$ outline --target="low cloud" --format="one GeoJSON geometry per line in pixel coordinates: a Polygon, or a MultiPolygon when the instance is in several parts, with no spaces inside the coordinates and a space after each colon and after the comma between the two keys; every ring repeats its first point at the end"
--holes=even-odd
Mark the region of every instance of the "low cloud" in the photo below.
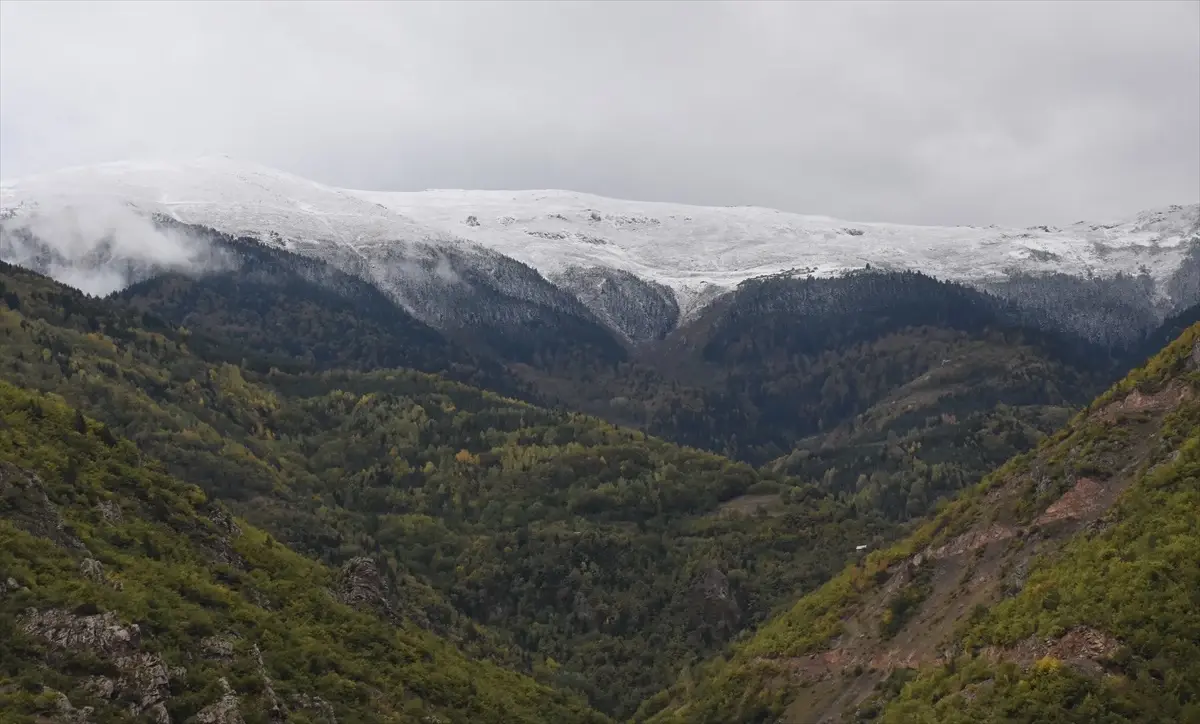
{"type": "Polygon", "coordinates": [[[447,283],[456,284],[463,282],[454,269],[449,259],[439,253],[437,262],[434,269],[434,273],[438,278],[447,283]]]}
{"type": "Polygon", "coordinates": [[[104,296],[159,273],[174,272],[197,274],[230,268],[235,260],[205,239],[156,221],[147,214],[118,201],[104,198],[15,210],[0,223],[0,259],[42,273],[91,295],[104,296]]]}

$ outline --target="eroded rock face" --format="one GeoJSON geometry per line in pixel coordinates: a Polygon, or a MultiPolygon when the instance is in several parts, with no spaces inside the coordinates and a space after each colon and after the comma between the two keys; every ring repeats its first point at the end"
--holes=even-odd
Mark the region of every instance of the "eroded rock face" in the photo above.
{"type": "Polygon", "coordinates": [[[247,567],[244,559],[236,550],[233,544],[234,540],[241,536],[242,532],[231,514],[220,505],[214,505],[209,509],[205,511],[205,515],[214,525],[216,529],[215,535],[211,530],[205,530],[202,536],[204,540],[203,547],[210,552],[216,562],[226,564],[243,570],[247,567]]]}
{"type": "Polygon", "coordinates": [[[89,557],[82,560],[79,567],[79,571],[82,576],[94,582],[104,582],[105,579],[102,564],[97,560],[89,557]]]}
{"type": "Polygon", "coordinates": [[[938,548],[928,552],[928,558],[938,560],[964,554],[987,546],[993,543],[1014,537],[1017,533],[1015,528],[999,524],[993,524],[983,530],[972,530],[957,537],[948,543],[938,548]]]}
{"type": "Polygon", "coordinates": [[[368,557],[360,556],[351,559],[342,567],[335,595],[339,601],[355,608],[375,611],[390,617],[394,615],[387,593],[387,587],[374,560],[368,557]]]}
{"type": "Polygon", "coordinates": [[[994,659],[1009,660],[1026,667],[1045,657],[1051,657],[1091,673],[1097,673],[1101,670],[1100,661],[1113,655],[1121,646],[1120,641],[1099,630],[1085,626],[1078,626],[1055,638],[1030,637],[1011,647],[986,649],[984,654],[994,659]]]}
{"type": "Polygon", "coordinates": [[[329,702],[320,697],[306,694],[296,694],[291,697],[291,702],[294,708],[304,710],[309,714],[309,718],[321,724],[338,724],[334,709],[329,702]]]}
{"type": "Polygon", "coordinates": [[[200,642],[200,649],[204,656],[208,658],[222,660],[227,660],[232,658],[234,653],[234,639],[230,636],[218,635],[203,638],[200,642]]]}
{"type": "Polygon", "coordinates": [[[883,598],[889,599],[912,580],[915,574],[927,561],[933,559],[923,552],[914,555],[909,559],[889,568],[891,575],[882,589],[883,598]]]}
{"type": "Polygon", "coordinates": [[[55,711],[52,721],[61,724],[87,724],[91,719],[94,709],[89,706],[78,708],[74,707],[66,695],[61,692],[47,689],[47,693],[52,693],[55,698],[55,711]]]}
{"type": "Polygon", "coordinates": [[[719,632],[732,632],[741,618],[740,607],[733,593],[726,574],[714,567],[709,567],[693,586],[693,596],[699,599],[701,615],[704,623],[712,627],[719,632]]]}
{"type": "Polygon", "coordinates": [[[1177,381],[1157,392],[1148,394],[1135,389],[1120,400],[1107,405],[1099,412],[1102,418],[1112,421],[1123,415],[1147,412],[1159,412],[1176,408],[1192,396],[1192,388],[1177,381]]]}
{"type": "Polygon", "coordinates": [[[1073,487],[1069,490],[1058,500],[1049,506],[1035,522],[1034,526],[1043,526],[1060,520],[1081,518],[1092,514],[1103,507],[1103,487],[1094,479],[1083,477],[1077,480],[1073,487]]]}
{"type": "Polygon", "coordinates": [[[207,706],[196,714],[194,721],[198,724],[244,724],[244,719],[240,711],[239,701],[233,692],[227,680],[223,677],[219,680],[224,693],[218,701],[207,706]]]}
{"type": "Polygon", "coordinates": [[[288,712],[286,708],[274,690],[272,681],[268,674],[264,664],[261,651],[256,643],[253,648],[253,652],[258,672],[263,684],[263,693],[268,705],[268,718],[273,724],[286,721],[288,712]]]}
{"type": "Polygon", "coordinates": [[[102,518],[106,523],[118,523],[124,518],[120,508],[114,501],[101,501],[96,507],[102,518]]]}
{"type": "Polygon", "coordinates": [[[24,633],[42,639],[57,649],[68,650],[85,650],[113,663],[122,675],[114,683],[110,678],[98,686],[112,695],[128,696],[135,701],[129,708],[133,716],[145,715],[158,724],[170,724],[170,718],[165,707],[172,673],[160,657],[140,650],[141,636],[139,627],[135,624],[123,624],[113,612],[83,615],[59,609],[40,612],[30,609],[19,623],[24,633]]]}
{"type": "Polygon", "coordinates": [[[49,539],[69,550],[86,553],[86,548],[82,542],[66,524],[57,508],[48,497],[41,479],[34,473],[22,470],[8,463],[0,463],[0,514],[31,534],[49,539]]]}

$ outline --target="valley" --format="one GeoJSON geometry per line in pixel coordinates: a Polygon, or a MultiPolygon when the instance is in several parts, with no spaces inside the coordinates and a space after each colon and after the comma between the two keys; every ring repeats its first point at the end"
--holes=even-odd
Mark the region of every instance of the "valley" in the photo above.
{"type": "Polygon", "coordinates": [[[1027,231],[1028,259],[1000,274],[977,256],[1010,232],[859,224],[742,209],[659,208],[559,192],[380,194],[332,189],[276,172],[212,160],[190,165],[101,166],[4,186],[0,224],[0,460],[3,484],[0,626],[17,645],[0,659],[0,706],[33,717],[92,708],[91,720],[208,721],[221,710],[251,721],[645,721],[649,722],[986,721],[987,707],[1018,708],[1030,722],[1064,690],[1081,702],[1067,722],[1136,709],[1190,717],[1186,674],[1190,650],[1164,640],[1189,634],[1178,612],[1196,568],[1182,514],[1194,494],[1196,308],[1200,298],[1199,207],[1173,207],[1120,224],[1027,231]],[[1154,579],[1165,599],[1140,604],[1160,635],[1142,634],[1123,590],[1081,574],[1114,559],[1113,581],[1154,579]],[[695,251],[722,238],[755,259],[696,254],[725,272],[682,269],[666,240],[695,251]],[[586,225],[611,225],[609,244],[579,239],[586,225]],[[1151,544],[1152,518],[1169,523],[1151,544]],[[1113,591],[1084,607],[1090,589],[1113,591]],[[850,264],[842,241],[861,245],[850,264]]]}

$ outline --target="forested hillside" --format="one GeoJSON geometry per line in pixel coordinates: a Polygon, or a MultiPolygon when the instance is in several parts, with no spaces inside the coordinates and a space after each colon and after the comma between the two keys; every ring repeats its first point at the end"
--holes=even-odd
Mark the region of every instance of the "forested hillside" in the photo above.
{"type": "Polygon", "coordinates": [[[200,356],[230,362],[262,373],[272,368],[293,373],[402,366],[430,372],[523,399],[591,412],[612,422],[803,478],[850,504],[900,522],[922,517],[937,503],[1060,426],[1072,409],[1088,401],[1148,347],[1131,351],[1094,345],[1063,332],[1039,331],[1020,307],[975,290],[915,273],[860,272],[833,279],[769,278],[749,282],[662,341],[626,351],[613,339],[596,347],[594,324],[586,334],[548,332],[552,345],[531,327],[507,343],[523,349],[509,353],[493,344],[451,340],[412,318],[372,286],[321,262],[244,240],[233,240],[203,229],[193,229],[236,265],[203,275],[166,274],[138,283],[118,295],[118,299],[146,312],[142,325],[182,326],[195,333],[188,346],[200,356]]]}
{"type": "Polygon", "coordinates": [[[130,442],[51,396],[27,392],[0,381],[0,639],[0,711],[5,722],[75,721],[322,722],[434,721],[447,722],[605,722],[582,702],[493,664],[471,659],[426,630],[379,614],[388,601],[361,561],[350,578],[290,551],[265,532],[236,521],[225,508],[196,487],[175,479],[130,442]]]}
{"type": "Polygon", "coordinates": [[[701,385],[721,397],[690,418],[660,409],[650,421],[651,429],[669,438],[726,451],[731,456],[762,462],[786,453],[797,440],[828,431],[851,420],[902,387],[949,364],[957,364],[969,377],[939,393],[950,398],[944,410],[956,414],[989,410],[999,403],[1023,406],[1081,404],[1095,394],[1113,368],[1112,351],[1066,335],[1045,333],[1023,323],[1020,312],[998,299],[960,285],[946,283],[918,273],[861,272],[834,279],[763,279],[744,282],[735,294],[710,306],[703,316],[685,330],[696,368],[706,369],[710,379],[701,385]],[[961,359],[970,356],[981,364],[967,369],[961,359]],[[990,353],[982,355],[978,347],[987,345],[990,353]]]}
{"type": "Polygon", "coordinates": [[[9,267],[4,276],[0,363],[5,378],[25,388],[58,394],[130,440],[174,475],[233,505],[234,511],[296,549],[334,566],[369,555],[398,592],[407,615],[483,656],[533,670],[544,680],[584,692],[603,710],[622,715],[673,679],[681,663],[701,659],[796,595],[828,579],[863,540],[889,536],[893,526],[870,511],[855,511],[806,482],[674,445],[585,416],[550,411],[412,371],[290,373],[274,370],[261,374],[191,352],[224,348],[168,327],[149,332],[137,310],[85,297],[42,277],[9,267]],[[770,511],[754,512],[761,499],[770,499],[770,511]]]}
{"type": "Polygon", "coordinates": [[[182,227],[191,237],[201,239],[224,260],[223,266],[202,276],[168,271],[148,276],[114,296],[145,313],[143,324],[149,328],[182,327],[203,333],[191,341],[196,352],[206,358],[220,359],[264,373],[272,367],[289,372],[341,369],[362,370],[403,367],[431,373],[508,394],[520,394],[524,388],[500,363],[478,355],[415,318],[369,283],[318,260],[296,255],[245,239],[235,239],[201,227],[182,227]]]}
{"type": "MultiPolygon", "coordinates": [[[[191,345],[197,353],[263,371],[273,366],[284,372],[405,367],[433,373],[522,399],[583,411],[672,440],[759,465],[791,453],[801,441],[847,425],[903,388],[950,364],[960,377],[920,405],[926,417],[987,415],[1001,403],[1044,433],[1044,408],[1082,405],[1128,366],[1129,349],[1089,343],[1065,331],[1040,331],[1037,319],[1003,299],[912,272],[859,272],[832,279],[765,278],[749,281],[659,342],[649,332],[637,347],[629,347],[584,312],[558,301],[514,328],[475,321],[440,332],[426,326],[369,283],[318,260],[197,227],[186,228],[226,261],[223,267],[201,275],[154,274],[118,294],[118,298],[164,322],[198,332],[191,345]]],[[[505,308],[518,303],[499,295],[484,299],[487,280],[480,280],[463,305],[505,308]]],[[[523,307],[512,313],[522,319],[533,313],[523,307]]],[[[606,294],[603,278],[594,293],[606,294]]]]}
{"type": "MultiPolygon", "coordinates": [[[[1032,447],[1067,420],[1073,407],[1124,363],[1117,353],[1024,327],[995,299],[918,275],[863,275],[840,280],[773,280],[735,297],[631,363],[595,358],[566,339],[521,363],[451,339],[402,314],[349,277],[268,247],[247,247],[237,273],[150,277],[114,298],[100,301],[13,266],[0,268],[0,369],[5,380],[34,394],[55,394],[185,483],[301,555],[337,569],[338,581],[364,580],[377,613],[446,641],[471,658],[526,673],[545,685],[581,696],[602,713],[622,718],[675,681],[686,691],[708,660],[792,604],[834,577],[862,546],[883,546],[1004,460],[1032,447]],[[625,428],[582,414],[536,406],[516,398],[574,400],[643,429],[625,428]],[[655,430],[767,464],[760,468],[646,435],[655,430]],[[484,384],[506,395],[466,386],[449,378],[484,384]]],[[[643,714],[678,698],[678,688],[643,707],[643,714]]]]}
{"type": "Polygon", "coordinates": [[[555,386],[534,382],[549,397],[560,389],[571,404],[672,440],[708,449],[804,478],[847,503],[901,521],[924,517],[936,504],[1016,454],[1028,450],[1145,354],[1141,351],[1106,348],[1061,333],[1041,331],[1025,323],[1022,311],[995,297],[917,273],[861,273],[837,279],[767,279],[748,282],[659,345],[642,348],[637,361],[555,386]]]}
{"type": "MultiPolygon", "coordinates": [[[[896,400],[909,386],[920,385],[924,394],[909,399],[898,435],[933,418],[988,416],[1000,404],[1043,433],[1049,429],[1039,422],[1052,408],[1081,406],[1126,370],[1141,349],[1101,346],[1063,332],[1040,330],[1022,310],[997,297],[919,274],[866,271],[830,279],[760,279],[747,282],[661,341],[641,343],[626,361],[589,362],[557,368],[554,374],[514,367],[543,398],[666,438],[759,465],[789,454],[802,442],[855,424],[875,406],[896,400]]],[[[964,434],[951,430],[947,434],[965,440],[964,434]]]]}
{"type": "Polygon", "coordinates": [[[807,722],[840,720],[902,722],[1126,722],[1197,721],[1200,629],[1194,612],[1200,584],[1200,541],[1195,514],[1200,501],[1200,327],[1194,324],[1167,348],[1088,406],[1034,452],[1014,458],[900,544],[869,554],[744,641],[645,704],[636,718],[657,722],[807,722]]]}

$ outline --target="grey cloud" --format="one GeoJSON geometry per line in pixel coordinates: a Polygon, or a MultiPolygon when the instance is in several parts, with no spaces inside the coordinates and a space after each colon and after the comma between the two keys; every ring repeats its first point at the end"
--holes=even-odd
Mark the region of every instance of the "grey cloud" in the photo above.
{"type": "Polygon", "coordinates": [[[7,178],[62,166],[125,158],[226,152],[337,185],[374,189],[469,188],[566,188],[624,197],[725,205],[754,204],[855,219],[929,223],[1055,223],[1120,217],[1143,208],[1200,199],[1200,4],[1192,2],[934,3],[350,3],[31,3],[9,0],[0,5],[0,174],[7,178]]]}

